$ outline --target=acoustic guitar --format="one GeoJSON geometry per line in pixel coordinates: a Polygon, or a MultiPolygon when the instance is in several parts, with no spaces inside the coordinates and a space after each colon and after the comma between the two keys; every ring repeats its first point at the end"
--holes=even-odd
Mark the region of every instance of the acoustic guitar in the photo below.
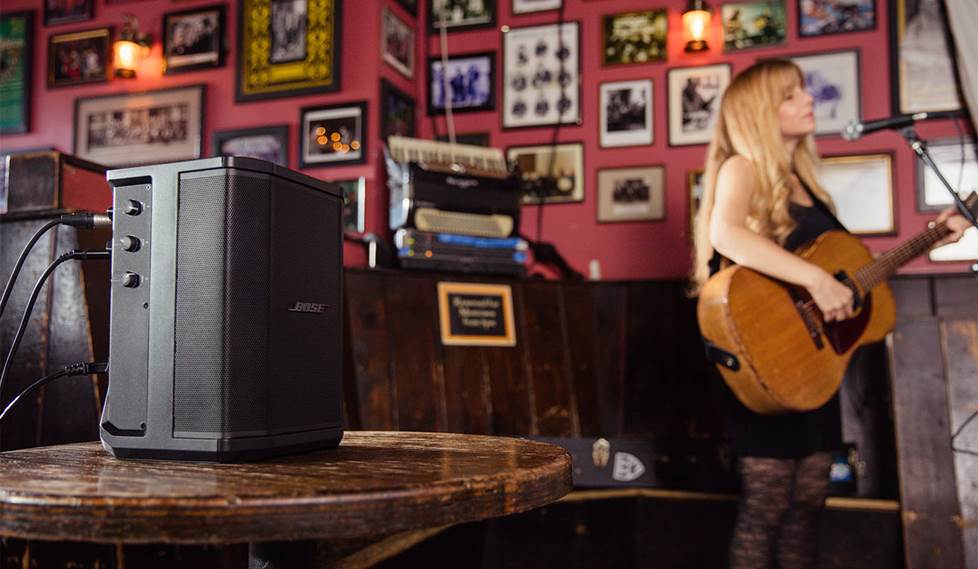
{"type": "MultiPolygon", "coordinates": [[[[852,318],[838,322],[826,322],[806,289],[768,277],[748,268],[732,266],[722,270],[709,279],[701,290],[697,310],[700,327],[711,360],[716,362],[721,374],[739,400],[754,412],[767,415],[813,410],[825,404],[839,388],[853,352],[862,345],[882,340],[895,324],[895,309],[893,295],[886,281],[898,268],[920,255],[951,232],[944,223],[934,224],[902,245],[875,258],[859,240],[843,231],[829,231],[794,252],[830,273],[853,290],[855,311],[852,318]]],[[[965,203],[975,213],[978,195],[973,193],[965,203]]]]}

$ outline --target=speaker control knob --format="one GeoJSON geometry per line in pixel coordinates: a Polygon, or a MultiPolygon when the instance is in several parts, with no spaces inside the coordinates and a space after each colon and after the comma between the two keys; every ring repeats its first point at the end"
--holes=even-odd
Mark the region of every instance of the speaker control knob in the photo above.
{"type": "Polygon", "coordinates": [[[125,272],[122,277],[122,283],[124,287],[131,288],[135,288],[139,286],[141,279],[139,275],[135,273],[131,272],[125,272]]]}
{"type": "Polygon", "coordinates": [[[140,214],[143,210],[143,204],[136,200],[128,200],[125,205],[124,212],[128,215],[135,216],[140,214]]]}
{"type": "Polygon", "coordinates": [[[131,252],[135,252],[139,250],[141,246],[141,242],[140,239],[134,236],[129,235],[124,237],[120,240],[122,246],[124,250],[131,252]]]}

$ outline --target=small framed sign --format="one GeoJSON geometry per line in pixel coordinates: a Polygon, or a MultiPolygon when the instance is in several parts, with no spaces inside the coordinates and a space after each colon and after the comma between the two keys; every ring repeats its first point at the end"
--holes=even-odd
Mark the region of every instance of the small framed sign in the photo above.
{"type": "Polygon", "coordinates": [[[437,285],[442,345],[455,346],[504,346],[511,347],[516,345],[516,338],[511,286],[507,285],[451,282],[439,282],[437,285]]]}

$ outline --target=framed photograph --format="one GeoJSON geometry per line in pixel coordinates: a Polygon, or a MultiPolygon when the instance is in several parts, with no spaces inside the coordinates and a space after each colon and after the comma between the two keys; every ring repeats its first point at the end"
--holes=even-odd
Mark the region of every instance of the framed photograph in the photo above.
{"type": "Polygon", "coordinates": [[[724,36],[724,51],[728,52],[760,47],[765,47],[783,44],[786,38],[786,18],[783,0],[724,4],[721,8],[724,36]]]}
{"type": "Polygon", "coordinates": [[[673,146],[704,144],[711,140],[719,109],[721,95],[731,80],[731,67],[728,63],[694,67],[670,69],[667,74],[668,86],[669,144],[673,146]]]}
{"type": "MultiPolygon", "coordinates": [[[[927,143],[929,153],[945,178],[958,193],[959,197],[964,200],[974,191],[978,191],[978,144],[974,140],[963,142],[957,139],[946,139],[927,143]]],[[[918,158],[916,166],[917,178],[917,209],[921,212],[938,212],[951,205],[954,201],[935,173],[918,158]]]]}
{"type": "MultiPolygon", "coordinates": [[[[484,147],[490,147],[490,134],[487,132],[482,132],[480,133],[456,133],[456,144],[460,144],[484,147]]],[[[439,135],[435,137],[436,140],[442,142],[449,142],[449,138],[447,134],[445,135],[439,135]]]]}
{"type": "Polygon", "coordinates": [[[562,4],[562,0],[512,0],[512,12],[514,15],[554,10],[561,8],[562,4]]]}
{"type": "Polygon", "coordinates": [[[837,218],[851,233],[861,235],[884,235],[896,233],[892,172],[892,156],[888,154],[871,154],[866,155],[832,156],[823,158],[818,174],[820,183],[830,195],[835,205],[837,218]]]}
{"type": "Polygon", "coordinates": [[[224,65],[225,5],[217,5],[177,12],[165,13],[163,19],[163,73],[169,74],[202,69],[218,68],[224,65]]]}
{"type": "Polygon", "coordinates": [[[704,169],[693,169],[687,171],[688,218],[688,230],[687,234],[689,242],[693,244],[696,217],[703,194],[703,181],[704,169]]]}
{"type": "Polygon", "coordinates": [[[428,0],[429,32],[438,33],[442,27],[442,20],[448,32],[493,27],[495,23],[495,0],[428,0]]]}
{"type": "Polygon", "coordinates": [[[94,0],[43,0],[44,25],[49,26],[67,23],[85,21],[93,18],[93,12],[94,0]]]}
{"type": "Polygon", "coordinates": [[[382,79],[380,95],[381,101],[381,136],[383,140],[392,135],[397,135],[409,137],[414,137],[416,133],[416,107],[415,100],[395,87],[387,81],[382,79]]]}
{"type": "Polygon", "coordinates": [[[75,100],[73,152],[76,156],[106,166],[128,166],[196,159],[201,157],[204,126],[205,85],[193,85],[154,91],[80,98],[75,100]]]}
{"type": "Polygon", "coordinates": [[[523,180],[530,182],[549,177],[555,179],[555,185],[541,184],[541,195],[526,195],[523,199],[523,204],[560,203],[580,202],[584,200],[583,163],[583,146],[580,142],[555,145],[529,146],[512,147],[507,150],[507,160],[517,165],[523,180]]]}
{"type": "Polygon", "coordinates": [[[511,286],[507,284],[494,284],[455,282],[438,282],[437,287],[439,320],[442,344],[449,346],[486,346],[511,347],[516,345],[516,331],[511,286]]]}
{"type": "Polygon", "coordinates": [[[4,13],[0,17],[0,58],[3,62],[3,66],[0,70],[0,134],[15,134],[29,132],[30,124],[33,40],[33,11],[4,13]]]}
{"type": "Polygon", "coordinates": [[[112,49],[112,29],[107,27],[77,32],[50,35],[48,53],[49,54],[47,87],[51,88],[105,82],[109,80],[111,72],[110,64],[112,49]]]}
{"type": "Polygon", "coordinates": [[[448,103],[446,99],[451,102],[453,113],[490,110],[495,109],[494,87],[495,83],[495,52],[482,53],[454,56],[448,59],[447,70],[443,65],[440,57],[429,58],[428,115],[444,113],[448,103]]]}
{"type": "Polygon", "coordinates": [[[504,128],[510,128],[564,124],[579,124],[581,119],[580,100],[580,78],[579,25],[576,21],[561,24],[514,28],[503,34],[504,51],[503,104],[502,122],[504,128]]]}
{"type": "Polygon", "coordinates": [[[365,177],[358,177],[360,178],[349,180],[341,180],[336,182],[342,188],[343,200],[344,224],[344,232],[357,233],[363,233],[365,230],[365,177]]]}
{"type": "Polygon", "coordinates": [[[667,57],[667,35],[668,27],[667,10],[663,9],[604,15],[602,19],[602,65],[639,64],[665,61],[667,57]]]}
{"type": "Polygon", "coordinates": [[[340,29],[342,1],[334,0],[239,0],[238,18],[239,22],[237,60],[236,101],[241,102],[333,91],[340,89],[340,29]]]}
{"type": "Polygon", "coordinates": [[[283,124],[273,126],[222,131],[213,133],[212,150],[212,156],[241,156],[257,158],[278,164],[285,167],[289,167],[289,150],[288,125],[283,124]]]}
{"type": "Polygon", "coordinates": [[[358,164],[366,162],[366,133],[367,105],[365,101],[345,104],[302,108],[300,114],[300,168],[358,164]]]}
{"type": "Polygon", "coordinates": [[[664,169],[661,165],[650,167],[618,168],[598,169],[597,176],[598,207],[597,218],[598,223],[636,221],[665,220],[664,194],[664,169]]]}
{"type": "Polygon", "coordinates": [[[813,98],[816,135],[840,134],[850,121],[859,121],[861,115],[860,76],[859,53],[854,50],[843,51],[793,57],[790,59],[801,68],[805,79],[805,87],[813,98]]]}
{"type": "Polygon", "coordinates": [[[414,74],[415,34],[413,28],[403,21],[389,9],[384,8],[382,12],[381,43],[382,59],[408,78],[413,78],[414,74]]]}
{"type": "Polygon", "coordinates": [[[814,37],[831,34],[862,31],[875,29],[877,25],[876,16],[876,0],[798,0],[799,36],[804,37],[814,37]]]}
{"type": "Polygon", "coordinates": [[[616,147],[653,144],[653,84],[651,79],[643,80],[604,83],[600,85],[600,147],[616,147]]]}
{"type": "Polygon", "coordinates": [[[938,262],[965,261],[970,262],[978,261],[978,228],[971,227],[965,231],[961,239],[956,243],[947,244],[931,250],[928,254],[929,261],[938,262]]]}
{"type": "Polygon", "coordinates": [[[951,36],[944,13],[943,2],[939,0],[890,0],[890,38],[892,114],[909,114],[922,112],[958,110],[962,108],[962,101],[958,90],[954,67],[948,40],[951,36]]]}

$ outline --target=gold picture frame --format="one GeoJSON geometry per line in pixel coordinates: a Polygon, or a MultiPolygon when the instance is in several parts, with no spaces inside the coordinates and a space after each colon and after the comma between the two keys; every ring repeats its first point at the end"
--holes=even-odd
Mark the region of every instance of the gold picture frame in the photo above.
{"type": "Polygon", "coordinates": [[[507,285],[453,282],[438,282],[437,287],[440,326],[442,344],[448,346],[495,346],[512,347],[516,345],[515,323],[511,287],[507,285]]]}
{"type": "Polygon", "coordinates": [[[270,0],[239,0],[238,66],[236,84],[236,102],[243,102],[340,90],[340,39],[341,3],[337,0],[306,0],[302,2],[274,2],[270,0]]]}
{"type": "Polygon", "coordinates": [[[892,165],[893,159],[890,153],[823,156],[818,173],[819,180],[826,192],[831,196],[836,208],[836,215],[841,223],[854,235],[895,235],[897,231],[892,165]]]}

